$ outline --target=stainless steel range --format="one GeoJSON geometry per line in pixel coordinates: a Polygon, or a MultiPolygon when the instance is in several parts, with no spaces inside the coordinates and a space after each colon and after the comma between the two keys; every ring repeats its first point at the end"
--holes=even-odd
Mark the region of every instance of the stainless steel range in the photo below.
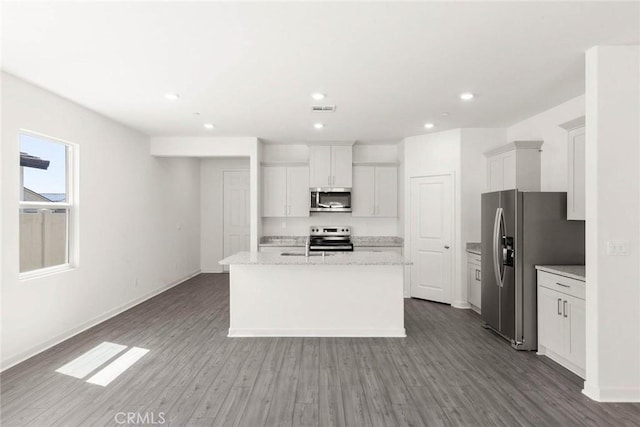
{"type": "Polygon", "coordinates": [[[310,226],[309,251],[353,251],[353,245],[350,238],[351,234],[350,226],[310,226]]]}

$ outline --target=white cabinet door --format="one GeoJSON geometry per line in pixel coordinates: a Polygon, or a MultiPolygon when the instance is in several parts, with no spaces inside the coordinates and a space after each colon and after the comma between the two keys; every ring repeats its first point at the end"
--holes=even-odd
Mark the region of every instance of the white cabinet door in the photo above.
{"type": "Polygon", "coordinates": [[[309,146],[310,160],[310,164],[309,181],[310,187],[331,187],[332,176],[331,169],[332,157],[331,150],[331,146],[326,145],[326,146],[309,146]]]}
{"type": "Polygon", "coordinates": [[[565,295],[550,289],[543,287],[538,287],[538,328],[538,340],[539,346],[543,346],[549,350],[557,354],[563,356],[565,347],[564,326],[562,311],[565,295]]]}
{"type": "Polygon", "coordinates": [[[375,215],[374,209],[375,207],[375,168],[372,166],[353,166],[353,174],[352,201],[352,217],[370,217],[375,215]]]}
{"type": "Polygon", "coordinates": [[[297,166],[295,167],[287,167],[286,187],[287,199],[287,216],[294,217],[309,217],[310,202],[309,179],[309,168],[304,166],[297,166]]]}
{"type": "Polygon", "coordinates": [[[579,367],[585,368],[585,359],[586,345],[585,341],[586,335],[586,320],[585,301],[581,299],[570,296],[565,296],[566,305],[563,312],[565,328],[564,334],[565,336],[565,350],[564,354],[565,358],[579,367]]]}
{"type": "Polygon", "coordinates": [[[262,169],[263,176],[262,189],[262,195],[263,217],[282,217],[286,216],[287,208],[287,176],[286,167],[276,166],[264,166],[262,169]]]}
{"type": "Polygon", "coordinates": [[[481,287],[480,266],[476,264],[469,262],[467,265],[467,271],[469,288],[468,290],[469,294],[468,298],[468,302],[479,309],[481,308],[481,287]]]}
{"type": "Polygon", "coordinates": [[[385,217],[397,217],[398,213],[397,208],[398,203],[397,198],[398,189],[397,186],[397,167],[389,166],[375,167],[375,208],[376,216],[385,217]]]}
{"type": "Polygon", "coordinates": [[[386,247],[388,246],[354,246],[354,251],[363,252],[391,252],[395,253],[402,254],[402,247],[392,246],[386,247]]]}
{"type": "Polygon", "coordinates": [[[332,173],[331,184],[332,187],[341,187],[352,188],[352,147],[350,146],[331,146],[331,169],[332,173]]]}
{"type": "Polygon", "coordinates": [[[503,165],[503,190],[515,189],[517,188],[516,177],[516,152],[512,151],[504,155],[502,159],[503,165]]]}
{"type": "Polygon", "coordinates": [[[568,138],[568,181],[567,204],[567,220],[585,220],[585,175],[586,171],[585,166],[585,132],[584,127],[569,131],[568,138]]]}
{"type": "Polygon", "coordinates": [[[488,159],[488,191],[490,192],[503,190],[504,186],[503,165],[503,158],[500,156],[495,156],[488,159]]]}

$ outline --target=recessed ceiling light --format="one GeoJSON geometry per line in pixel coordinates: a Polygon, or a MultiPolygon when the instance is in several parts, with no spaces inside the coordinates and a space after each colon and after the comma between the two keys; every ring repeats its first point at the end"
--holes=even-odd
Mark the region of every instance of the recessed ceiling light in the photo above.
{"type": "Polygon", "coordinates": [[[324,124],[320,123],[316,123],[313,125],[315,129],[322,129],[324,126],[324,124]]]}
{"type": "Polygon", "coordinates": [[[214,129],[214,125],[210,123],[206,123],[202,126],[205,126],[203,127],[209,130],[214,129]]]}
{"type": "Polygon", "coordinates": [[[176,93],[165,93],[164,97],[168,100],[171,101],[177,101],[180,97],[180,95],[176,93]]]}
{"type": "Polygon", "coordinates": [[[434,128],[435,125],[432,123],[427,123],[423,126],[427,129],[431,129],[434,128]]]}
{"type": "Polygon", "coordinates": [[[467,92],[460,94],[460,99],[465,100],[470,100],[474,98],[474,94],[470,92],[467,92]]]}
{"type": "Polygon", "coordinates": [[[321,93],[314,93],[311,95],[314,100],[321,100],[325,98],[325,94],[321,93]]]}

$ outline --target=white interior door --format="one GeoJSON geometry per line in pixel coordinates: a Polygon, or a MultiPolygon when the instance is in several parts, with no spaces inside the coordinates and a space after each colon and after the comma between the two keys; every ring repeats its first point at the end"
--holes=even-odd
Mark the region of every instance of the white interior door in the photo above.
{"type": "Polygon", "coordinates": [[[414,263],[411,267],[411,296],[444,303],[451,303],[452,265],[453,252],[452,243],[453,203],[453,187],[451,175],[411,178],[411,214],[410,218],[411,242],[411,259],[414,263]]]}
{"type": "Polygon", "coordinates": [[[224,257],[227,257],[235,253],[249,250],[250,227],[249,224],[249,190],[250,186],[249,181],[249,170],[239,170],[237,171],[224,171],[223,174],[223,202],[224,208],[223,235],[224,257]]]}

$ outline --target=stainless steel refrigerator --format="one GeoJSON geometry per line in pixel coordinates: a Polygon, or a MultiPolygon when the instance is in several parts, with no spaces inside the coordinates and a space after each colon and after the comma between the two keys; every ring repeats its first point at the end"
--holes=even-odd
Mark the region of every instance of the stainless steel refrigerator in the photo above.
{"type": "Polygon", "coordinates": [[[519,350],[537,350],[537,294],[535,265],[583,265],[585,258],[585,221],[566,221],[566,192],[522,192],[513,190],[481,194],[481,219],[482,271],[481,316],[486,326],[511,342],[512,346],[519,350]]]}

